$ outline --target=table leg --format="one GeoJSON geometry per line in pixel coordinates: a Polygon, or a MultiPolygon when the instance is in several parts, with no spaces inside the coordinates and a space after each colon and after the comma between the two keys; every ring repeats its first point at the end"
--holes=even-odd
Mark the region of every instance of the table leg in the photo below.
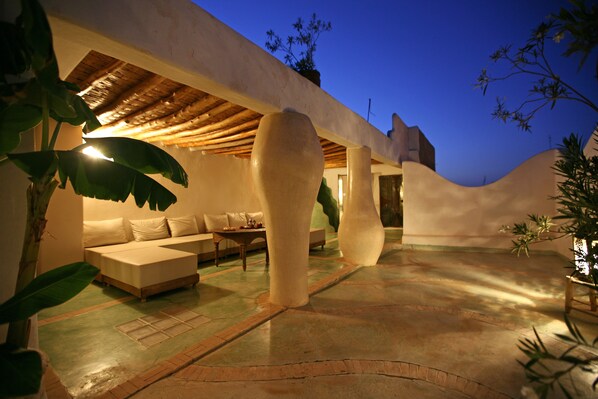
{"type": "Polygon", "coordinates": [[[269,266],[269,252],[268,247],[266,242],[266,266],[269,266]]]}
{"type": "Polygon", "coordinates": [[[219,265],[219,242],[214,242],[215,250],[215,266],[218,267],[219,265]]]}
{"type": "Polygon", "coordinates": [[[245,244],[241,244],[240,247],[240,252],[243,264],[243,271],[246,271],[246,249],[245,244]]]}

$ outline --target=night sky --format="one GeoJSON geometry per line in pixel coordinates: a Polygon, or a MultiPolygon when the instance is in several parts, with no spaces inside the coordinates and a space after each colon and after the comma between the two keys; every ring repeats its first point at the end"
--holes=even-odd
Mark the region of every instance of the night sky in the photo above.
{"type": "MultiPolygon", "coordinates": [[[[572,102],[561,102],[552,110],[542,110],[532,122],[532,133],[523,132],[512,123],[506,124],[491,117],[498,96],[513,106],[526,97],[531,84],[528,77],[492,85],[485,96],[473,86],[482,68],[499,71],[490,61],[489,55],[502,45],[511,44],[518,47],[524,44],[532,30],[548,15],[568,5],[568,1],[546,0],[506,0],[496,1],[462,0],[451,1],[439,0],[376,0],[364,1],[342,0],[299,0],[292,2],[276,0],[193,0],[201,7],[254,43],[265,49],[266,30],[271,29],[283,37],[293,33],[291,25],[300,16],[307,20],[314,11],[322,20],[331,21],[333,29],[320,37],[315,55],[316,65],[322,76],[322,88],[356,113],[367,119],[368,99],[372,101],[370,122],[384,133],[391,129],[391,115],[396,112],[408,126],[417,125],[435,147],[437,172],[448,179],[462,185],[475,186],[496,181],[530,157],[559,144],[564,136],[576,131],[587,140],[598,121],[598,114],[586,107],[572,102]]],[[[598,104],[598,81],[591,75],[596,61],[595,52],[582,71],[577,71],[579,57],[565,58],[559,55],[565,50],[563,44],[548,49],[554,68],[564,79],[598,104]]]]}

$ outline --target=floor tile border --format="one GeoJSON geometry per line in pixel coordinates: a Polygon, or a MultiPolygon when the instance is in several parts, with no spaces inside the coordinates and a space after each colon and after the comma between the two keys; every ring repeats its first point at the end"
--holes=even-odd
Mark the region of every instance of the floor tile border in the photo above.
{"type": "Polygon", "coordinates": [[[311,378],[327,376],[358,375],[368,374],[422,381],[447,389],[459,392],[472,398],[503,399],[515,399],[511,396],[470,379],[438,369],[408,362],[380,360],[348,359],[341,360],[321,360],[310,362],[293,363],[280,365],[236,366],[226,366],[222,367],[204,366],[194,364],[176,373],[173,378],[188,381],[210,382],[245,381],[266,381],[311,378]]]}
{"type": "Polygon", "coordinates": [[[69,312],[55,316],[46,318],[38,321],[38,327],[40,327],[53,323],[91,312],[108,308],[117,305],[125,303],[138,298],[132,295],[99,304],[79,309],[69,312]]]}

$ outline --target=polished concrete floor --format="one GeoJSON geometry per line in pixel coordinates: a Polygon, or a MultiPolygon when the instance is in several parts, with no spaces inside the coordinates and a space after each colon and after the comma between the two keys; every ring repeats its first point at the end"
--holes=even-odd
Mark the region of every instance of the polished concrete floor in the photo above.
{"type": "MultiPolygon", "coordinates": [[[[52,367],[72,396],[87,397],[184,398],[188,397],[315,398],[341,397],[352,398],[518,398],[527,379],[517,361],[525,359],[517,347],[519,339],[533,338],[533,325],[547,345],[559,352],[567,347],[553,335],[567,331],[562,317],[566,261],[556,256],[538,255],[521,259],[507,253],[401,250],[400,231],[388,230],[385,249],[376,267],[355,267],[344,262],[334,239],[322,250],[310,251],[310,304],[293,310],[267,305],[268,276],[263,253],[251,254],[247,272],[243,273],[238,259],[231,257],[220,267],[200,266],[201,282],[195,289],[183,289],[151,298],[144,304],[117,289],[91,285],[75,300],[40,314],[40,346],[49,354],[52,367]]],[[[588,337],[598,336],[598,318],[573,310],[571,317],[588,337]]],[[[574,374],[580,397],[593,397],[588,382],[593,376],[574,374]]]]}

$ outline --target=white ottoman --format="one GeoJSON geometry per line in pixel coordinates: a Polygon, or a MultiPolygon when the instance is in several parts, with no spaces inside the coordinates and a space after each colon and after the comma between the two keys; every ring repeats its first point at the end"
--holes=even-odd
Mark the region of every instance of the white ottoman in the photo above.
{"type": "Polygon", "coordinates": [[[197,254],[160,247],[149,247],[118,252],[103,254],[101,270],[104,282],[136,295],[144,301],[147,296],[189,285],[194,285],[200,280],[197,271],[197,254]]]}

